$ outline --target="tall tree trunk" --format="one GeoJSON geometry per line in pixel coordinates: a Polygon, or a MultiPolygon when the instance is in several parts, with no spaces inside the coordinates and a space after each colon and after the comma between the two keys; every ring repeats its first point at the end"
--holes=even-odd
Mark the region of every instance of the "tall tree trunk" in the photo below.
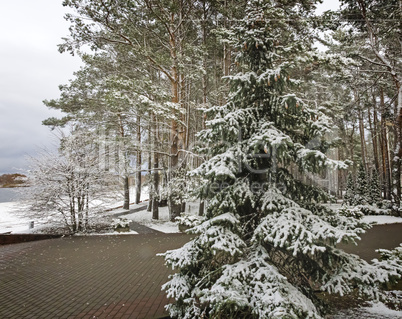
{"type": "Polygon", "coordinates": [[[366,162],[367,156],[365,138],[364,126],[363,113],[360,101],[359,102],[360,98],[358,95],[357,90],[355,90],[355,100],[357,104],[358,102],[358,110],[359,128],[360,138],[361,150],[361,154],[363,166],[364,167],[366,172],[367,172],[367,160],[366,162]]]}
{"type": "Polygon", "coordinates": [[[402,151],[402,86],[400,81],[397,83],[398,95],[397,101],[395,107],[395,117],[396,115],[395,124],[395,147],[393,153],[392,167],[393,177],[392,191],[393,211],[397,216],[402,216],[401,201],[401,173],[402,151]]]}
{"type": "Polygon", "coordinates": [[[377,109],[376,102],[376,98],[374,92],[373,93],[373,119],[372,121],[370,109],[368,110],[368,114],[370,129],[373,146],[373,154],[375,167],[377,172],[379,172],[379,166],[380,168],[379,161],[378,149],[377,126],[377,112],[376,107],[377,109]]]}
{"type": "Polygon", "coordinates": [[[391,176],[390,171],[389,152],[387,132],[386,122],[386,118],[385,116],[386,112],[386,108],[384,100],[384,93],[381,87],[380,94],[381,116],[381,130],[382,150],[383,168],[384,190],[384,197],[389,200],[391,199],[391,176]]]}
{"type": "Polygon", "coordinates": [[[140,202],[141,198],[141,178],[142,174],[141,169],[142,160],[141,143],[141,119],[139,115],[137,117],[137,148],[136,167],[136,171],[135,178],[136,176],[135,189],[135,203],[137,204],[140,202]]]}
{"type": "Polygon", "coordinates": [[[129,186],[129,178],[127,175],[123,177],[124,191],[124,200],[123,209],[129,210],[130,201],[129,186]]]}
{"type": "Polygon", "coordinates": [[[153,130],[152,138],[152,142],[153,154],[152,152],[153,161],[152,184],[153,182],[152,190],[153,188],[152,201],[152,219],[159,219],[159,182],[160,184],[159,177],[159,158],[157,150],[159,132],[158,127],[157,119],[155,115],[156,114],[152,114],[153,130]]]}
{"type": "MultiPolygon", "coordinates": [[[[203,60],[203,65],[202,88],[202,100],[203,108],[207,108],[207,101],[208,83],[207,60],[208,53],[204,51],[203,60]]],[[[207,31],[206,27],[207,15],[207,10],[206,3],[204,0],[203,7],[203,22],[202,26],[203,34],[202,36],[203,40],[203,45],[205,49],[207,46],[207,31]]],[[[199,210],[198,215],[200,216],[204,216],[204,209],[205,205],[204,200],[201,199],[199,207],[199,210]]],[[[206,113],[205,111],[202,115],[202,120],[201,127],[203,130],[206,128],[206,124],[207,116],[206,118],[206,113]]],[[[201,165],[201,161],[197,161],[197,165],[201,165]]]]}
{"type": "Polygon", "coordinates": [[[148,191],[149,196],[147,208],[147,211],[150,212],[152,211],[153,195],[153,189],[154,185],[152,183],[152,177],[153,179],[152,170],[152,155],[154,150],[153,141],[153,135],[152,130],[153,126],[152,125],[153,115],[151,112],[150,117],[150,119],[148,127],[148,139],[149,143],[148,160],[148,176],[150,183],[150,185],[148,191]]]}
{"type": "MultiPolygon", "coordinates": [[[[354,162],[354,150],[355,146],[354,139],[354,135],[356,127],[355,128],[355,123],[353,123],[352,126],[351,132],[349,136],[348,137],[349,143],[349,147],[348,147],[350,159],[354,162]]],[[[353,173],[353,175],[356,175],[356,165],[353,165],[352,169],[353,173]]]]}
{"type": "Polygon", "coordinates": [[[199,210],[198,215],[200,216],[204,216],[205,205],[205,201],[201,200],[199,206],[199,210]]]}
{"type": "Polygon", "coordinates": [[[87,229],[89,225],[89,183],[87,183],[86,186],[86,194],[85,211],[85,228],[87,229]]]}
{"type": "MultiPolygon", "coordinates": [[[[177,64],[178,66],[177,51],[175,33],[173,32],[174,28],[174,15],[172,12],[171,17],[170,47],[170,52],[172,60],[171,76],[172,94],[172,102],[178,105],[179,101],[179,85],[180,77],[178,71],[177,64]]],[[[179,161],[178,150],[179,134],[177,121],[174,118],[171,123],[171,134],[170,139],[171,145],[170,150],[169,173],[169,179],[172,180],[176,174],[175,170],[177,170],[179,161]]],[[[175,218],[180,215],[181,209],[181,204],[177,202],[178,198],[173,198],[171,194],[168,199],[169,213],[169,217],[170,221],[175,221],[175,218]]]]}
{"type": "MultiPolygon", "coordinates": [[[[128,155],[126,150],[125,133],[123,122],[123,120],[121,114],[118,114],[119,128],[119,132],[121,139],[123,147],[122,153],[123,157],[124,164],[123,171],[123,182],[124,200],[123,209],[129,209],[130,198],[129,185],[128,161],[128,155]]],[[[118,149],[116,153],[117,159],[118,163],[119,162],[118,158],[120,154],[118,149]]]]}

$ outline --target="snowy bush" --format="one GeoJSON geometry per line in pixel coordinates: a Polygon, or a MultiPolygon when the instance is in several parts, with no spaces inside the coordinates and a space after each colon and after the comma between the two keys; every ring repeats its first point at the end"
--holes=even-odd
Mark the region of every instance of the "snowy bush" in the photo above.
{"type": "Polygon", "coordinates": [[[350,207],[342,206],[342,208],[337,212],[341,215],[347,217],[355,218],[356,219],[360,219],[365,215],[362,211],[362,210],[357,207],[354,206],[350,207]]]}
{"type": "Polygon", "coordinates": [[[365,215],[389,215],[391,214],[391,210],[389,209],[382,209],[372,205],[359,205],[355,208],[359,210],[365,215]]]}
{"type": "Polygon", "coordinates": [[[181,214],[181,216],[175,218],[176,221],[179,227],[179,230],[183,231],[187,229],[192,228],[199,225],[204,219],[203,217],[195,215],[183,214],[181,214]]]}
{"type": "Polygon", "coordinates": [[[118,218],[120,219],[113,219],[111,224],[112,228],[116,229],[121,228],[126,228],[130,226],[130,220],[126,219],[122,219],[118,218]]]}
{"type": "Polygon", "coordinates": [[[382,200],[378,202],[377,203],[378,208],[383,209],[387,209],[387,210],[392,208],[392,202],[389,200],[382,200]]]}

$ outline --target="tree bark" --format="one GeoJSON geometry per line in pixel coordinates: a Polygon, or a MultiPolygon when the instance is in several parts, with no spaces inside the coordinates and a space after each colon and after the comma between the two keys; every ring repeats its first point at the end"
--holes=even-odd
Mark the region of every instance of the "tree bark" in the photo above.
{"type": "Polygon", "coordinates": [[[366,172],[367,172],[367,160],[366,162],[367,155],[365,139],[364,125],[362,108],[359,99],[359,97],[356,89],[355,91],[355,100],[357,104],[358,102],[358,109],[359,129],[360,138],[361,150],[361,154],[363,166],[366,172]]]}
{"type": "Polygon", "coordinates": [[[369,111],[368,109],[368,116],[373,147],[373,154],[375,167],[377,172],[379,172],[379,160],[378,149],[377,128],[377,121],[376,98],[374,92],[373,93],[373,119],[372,121],[370,109],[369,111]]]}
{"type": "Polygon", "coordinates": [[[154,193],[152,199],[152,219],[159,219],[159,195],[158,197],[159,191],[159,172],[158,170],[159,164],[158,165],[159,160],[158,155],[155,151],[154,154],[154,159],[153,168],[154,166],[153,175],[153,183],[154,193]]]}
{"type": "Polygon", "coordinates": [[[387,132],[386,123],[385,112],[386,114],[386,108],[384,100],[384,93],[381,87],[380,94],[381,118],[381,129],[382,151],[383,172],[384,188],[384,198],[390,200],[391,198],[391,176],[390,171],[389,152],[387,132]]]}
{"type": "MultiPolygon", "coordinates": [[[[125,132],[124,128],[123,121],[121,114],[120,113],[116,116],[118,116],[119,126],[119,133],[121,138],[123,142],[122,145],[125,147],[122,151],[123,159],[124,163],[123,172],[124,170],[123,180],[123,184],[124,200],[123,209],[129,209],[130,198],[129,185],[128,163],[128,161],[125,141],[125,132]]],[[[118,148],[116,156],[119,157],[120,153],[118,148]]],[[[116,160],[119,162],[119,159],[116,160]]]]}
{"type": "Polygon", "coordinates": [[[395,124],[395,146],[393,154],[392,166],[393,178],[392,191],[393,211],[395,215],[402,216],[401,201],[401,173],[402,151],[402,87],[401,83],[397,83],[398,85],[398,96],[395,113],[396,117],[395,124]]]}
{"type": "MultiPolygon", "coordinates": [[[[171,74],[172,82],[171,80],[172,100],[173,103],[178,104],[179,102],[179,84],[180,78],[177,66],[178,62],[177,55],[176,39],[174,31],[174,15],[172,12],[171,17],[170,44],[170,52],[172,60],[171,74]]],[[[172,180],[175,175],[175,170],[177,170],[179,161],[178,150],[179,133],[178,128],[178,123],[174,118],[171,123],[171,134],[170,138],[171,142],[170,152],[169,171],[169,179],[172,180]]],[[[176,202],[178,200],[169,196],[168,200],[169,204],[169,218],[171,221],[175,221],[175,218],[180,215],[181,209],[181,204],[176,202]]]]}
{"type": "Polygon", "coordinates": [[[153,185],[152,204],[152,219],[159,220],[159,186],[160,182],[159,173],[159,157],[157,151],[156,153],[159,132],[158,131],[158,125],[155,114],[152,114],[153,128],[154,126],[152,137],[153,138],[152,145],[154,149],[153,156],[153,164],[152,181],[153,185]]]}
{"type": "Polygon", "coordinates": [[[141,144],[141,119],[139,115],[138,114],[137,121],[137,150],[136,167],[136,171],[135,178],[136,176],[135,189],[136,190],[135,203],[137,204],[140,202],[141,198],[141,175],[142,177],[141,170],[142,159],[141,144]]]}
{"type": "Polygon", "coordinates": [[[198,215],[200,216],[204,216],[205,203],[202,199],[199,206],[199,210],[198,215]]]}
{"type": "Polygon", "coordinates": [[[129,208],[130,201],[129,188],[129,178],[127,175],[123,177],[124,191],[124,200],[123,209],[124,209],[128,210],[129,208]]]}

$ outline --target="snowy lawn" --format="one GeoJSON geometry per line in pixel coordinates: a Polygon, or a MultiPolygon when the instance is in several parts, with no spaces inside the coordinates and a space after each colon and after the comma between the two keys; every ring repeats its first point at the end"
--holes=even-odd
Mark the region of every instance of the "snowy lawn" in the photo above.
{"type": "Polygon", "coordinates": [[[0,203],[0,233],[13,232],[29,232],[29,223],[31,220],[27,217],[21,216],[21,203],[15,202],[8,202],[4,203],[0,203]]]}
{"type": "MultiPolygon", "coordinates": [[[[30,205],[25,201],[18,201],[14,202],[0,202],[0,234],[6,233],[21,234],[36,233],[51,228],[64,227],[64,222],[60,213],[57,212],[47,213],[34,212],[30,210],[30,205]],[[30,230],[29,226],[32,221],[34,222],[34,228],[30,230]]],[[[123,202],[121,194],[118,200],[119,194],[115,195],[111,194],[110,196],[104,198],[103,201],[99,200],[95,200],[91,203],[91,207],[98,207],[102,206],[106,211],[96,216],[93,216],[92,223],[103,222],[112,218],[111,215],[127,211],[122,208],[123,202]]],[[[144,187],[141,195],[141,200],[144,201],[148,198],[148,191],[147,187],[144,187]]],[[[134,188],[130,189],[131,199],[135,196],[134,188]]],[[[131,208],[135,208],[137,205],[131,205],[131,208]]],[[[112,233],[103,233],[100,235],[110,234],[112,233]]],[[[136,234],[136,232],[132,232],[128,234],[136,234]]]]}

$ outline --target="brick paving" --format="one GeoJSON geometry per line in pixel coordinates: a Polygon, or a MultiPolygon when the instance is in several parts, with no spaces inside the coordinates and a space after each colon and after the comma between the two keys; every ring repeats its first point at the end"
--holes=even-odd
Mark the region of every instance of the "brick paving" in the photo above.
{"type": "Polygon", "coordinates": [[[155,255],[170,249],[178,248],[191,238],[186,234],[166,234],[153,232],[148,234],[132,235],[70,237],[10,245],[0,246],[0,319],[25,318],[136,318],[159,318],[167,315],[163,307],[169,302],[161,290],[161,285],[167,281],[168,275],[173,272],[164,266],[163,258],[155,255]]]}

